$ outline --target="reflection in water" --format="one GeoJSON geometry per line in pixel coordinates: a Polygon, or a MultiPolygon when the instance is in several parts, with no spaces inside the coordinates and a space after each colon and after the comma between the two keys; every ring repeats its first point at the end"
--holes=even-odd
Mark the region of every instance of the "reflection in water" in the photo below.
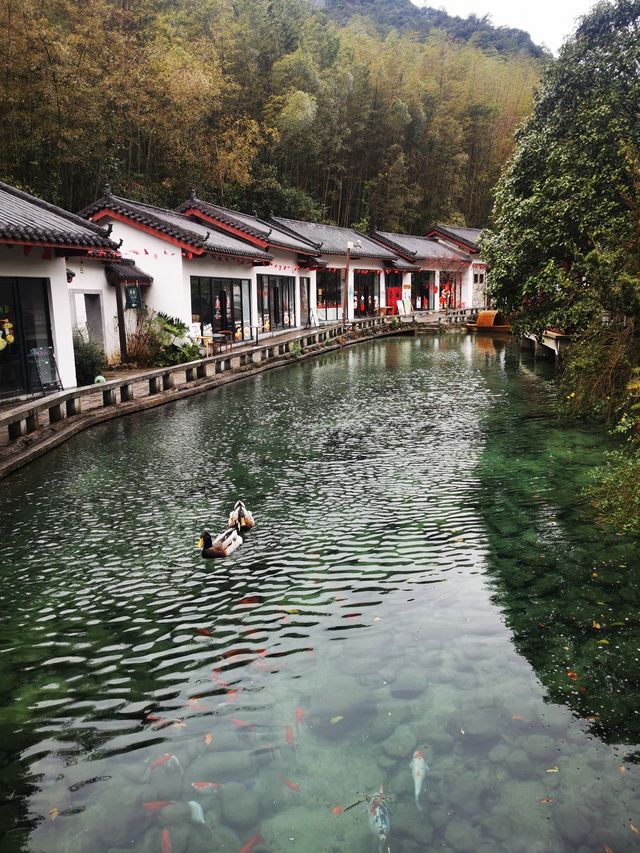
{"type": "Polygon", "coordinates": [[[4,482],[1,496],[3,584],[0,634],[1,734],[0,850],[81,853],[222,851],[371,851],[377,848],[364,806],[340,810],[384,786],[392,826],[386,842],[394,853],[415,853],[443,847],[459,852],[631,850],[640,821],[633,754],[636,748],[637,612],[632,544],[600,537],[578,490],[609,443],[605,435],[563,425],[552,417],[549,384],[508,340],[454,337],[383,340],[94,429],[4,482]],[[202,562],[194,544],[202,527],[218,530],[238,496],[254,511],[258,524],[233,558],[215,564],[202,562]],[[429,766],[418,811],[409,761],[420,747],[429,766]]]}

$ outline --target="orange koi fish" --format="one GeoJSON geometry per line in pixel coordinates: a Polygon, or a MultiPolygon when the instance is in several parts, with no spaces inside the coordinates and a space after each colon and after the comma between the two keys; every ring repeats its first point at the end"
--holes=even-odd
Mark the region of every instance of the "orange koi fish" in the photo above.
{"type": "Polygon", "coordinates": [[[285,736],[287,744],[293,748],[295,748],[295,739],[292,727],[289,725],[285,725],[285,736]]]}
{"type": "Polygon", "coordinates": [[[229,686],[229,682],[223,679],[220,674],[221,672],[220,668],[215,668],[212,670],[211,679],[213,680],[222,687],[225,688],[229,686]]]}
{"type": "Polygon", "coordinates": [[[166,765],[165,766],[179,769],[182,774],[183,770],[179,760],[174,754],[167,753],[149,764],[143,778],[143,781],[148,782],[151,776],[151,772],[158,767],[166,765]]]}
{"type": "Polygon", "coordinates": [[[280,777],[281,779],[286,786],[291,790],[299,793],[301,789],[299,784],[287,779],[281,775],[280,777]]]}
{"type": "Polygon", "coordinates": [[[238,853],[250,853],[256,845],[262,842],[262,837],[260,833],[258,833],[251,837],[242,847],[238,853]]]}
{"type": "Polygon", "coordinates": [[[155,811],[160,810],[169,805],[174,801],[164,800],[158,800],[156,801],[143,802],[143,808],[148,811],[155,811]]]}
{"type": "Polygon", "coordinates": [[[296,728],[299,732],[301,723],[304,718],[305,714],[303,709],[298,705],[295,710],[295,720],[296,728]]]}
{"type": "Polygon", "coordinates": [[[212,635],[210,630],[206,628],[199,628],[195,630],[195,633],[202,636],[211,637],[212,635]]]}
{"type": "Polygon", "coordinates": [[[172,849],[171,840],[170,834],[168,829],[164,829],[162,832],[162,853],[171,853],[172,849]]]}
{"type": "Polygon", "coordinates": [[[220,783],[204,781],[197,781],[191,783],[193,788],[200,794],[208,794],[213,792],[221,787],[220,783]]]}
{"type": "Polygon", "coordinates": [[[337,815],[342,814],[344,810],[342,806],[337,805],[331,809],[332,813],[332,814],[337,815]]]}
{"type": "Polygon", "coordinates": [[[227,692],[226,704],[231,704],[237,701],[238,695],[240,691],[237,689],[229,689],[227,692]]]}
{"type": "Polygon", "coordinates": [[[249,730],[253,729],[254,724],[253,723],[236,718],[231,718],[231,721],[234,726],[235,727],[240,730],[249,730]]]}

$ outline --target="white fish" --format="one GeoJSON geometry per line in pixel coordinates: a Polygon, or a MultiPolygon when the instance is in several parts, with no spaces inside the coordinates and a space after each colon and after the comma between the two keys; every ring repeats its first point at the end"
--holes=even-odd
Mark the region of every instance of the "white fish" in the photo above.
{"type": "Polygon", "coordinates": [[[418,810],[423,811],[419,801],[420,795],[424,781],[425,773],[429,768],[424,759],[424,753],[420,750],[416,750],[410,763],[414,785],[414,789],[415,803],[418,810]]]}
{"type": "Polygon", "coordinates": [[[188,805],[190,810],[190,817],[192,822],[202,824],[206,824],[204,813],[202,807],[198,802],[194,801],[188,801],[188,805]]]}

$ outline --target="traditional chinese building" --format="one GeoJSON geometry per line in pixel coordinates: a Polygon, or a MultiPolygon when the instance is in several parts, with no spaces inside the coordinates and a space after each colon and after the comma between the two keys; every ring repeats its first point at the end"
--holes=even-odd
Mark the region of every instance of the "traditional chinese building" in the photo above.
{"type": "Polygon", "coordinates": [[[0,182],[0,398],[10,398],[41,391],[42,365],[46,365],[49,381],[56,381],[56,367],[62,387],[73,387],[76,383],[72,334],[73,320],[70,302],[67,269],[68,258],[85,259],[87,263],[119,258],[116,245],[109,237],[108,231],[69,212],[6,184],[0,182]],[[54,359],[47,359],[46,352],[53,352],[54,359]]]}
{"type": "Polygon", "coordinates": [[[413,310],[434,311],[473,307],[472,278],[473,258],[470,252],[432,237],[424,237],[380,231],[374,231],[372,235],[373,239],[395,252],[416,268],[410,275],[410,293],[413,310]]]}
{"type": "Polygon", "coordinates": [[[273,216],[270,222],[289,233],[315,244],[320,255],[316,262],[317,317],[319,321],[340,321],[343,317],[342,305],[346,288],[347,294],[347,318],[374,315],[378,309],[393,304],[396,299],[403,297],[402,288],[406,278],[415,267],[396,252],[354,229],[306,222],[273,216]]]}
{"type": "Polygon", "coordinates": [[[486,288],[487,282],[487,266],[482,259],[479,241],[482,233],[481,229],[462,227],[440,224],[436,224],[427,230],[426,237],[437,241],[443,245],[451,247],[469,255],[471,262],[468,272],[467,301],[467,307],[482,308],[487,306],[486,288]]]}

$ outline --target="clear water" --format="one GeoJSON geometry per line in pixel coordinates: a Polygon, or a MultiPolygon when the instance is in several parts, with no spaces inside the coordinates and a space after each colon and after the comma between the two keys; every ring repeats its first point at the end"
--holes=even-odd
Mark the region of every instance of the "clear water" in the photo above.
{"type": "Polygon", "coordinates": [[[0,852],[64,853],[233,851],[309,853],[378,850],[364,805],[333,814],[383,785],[392,819],[384,850],[400,853],[445,849],[456,851],[625,851],[639,846],[640,637],[637,543],[599,532],[579,491],[611,442],[603,431],[568,427],[554,418],[548,374],[506,342],[451,337],[389,340],[371,343],[94,429],[2,483],[0,490],[2,589],[0,633],[0,852]],[[203,526],[217,533],[239,495],[256,515],[258,525],[232,559],[203,562],[193,546],[203,526]],[[409,760],[421,747],[430,768],[416,809],[409,760]],[[193,782],[217,783],[199,792],[193,782]]]}

